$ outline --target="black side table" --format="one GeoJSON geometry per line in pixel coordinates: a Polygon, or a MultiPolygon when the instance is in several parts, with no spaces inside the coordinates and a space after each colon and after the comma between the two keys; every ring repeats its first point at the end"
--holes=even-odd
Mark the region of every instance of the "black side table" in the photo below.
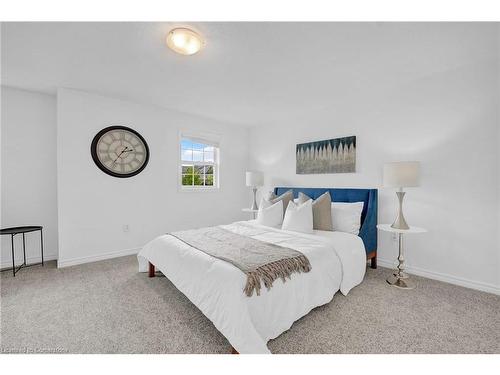
{"type": "Polygon", "coordinates": [[[27,267],[39,264],[44,265],[43,252],[43,226],[18,226],[20,227],[15,227],[0,229],[0,235],[11,235],[12,259],[12,269],[5,269],[1,272],[12,270],[14,278],[16,274],[22,267],[27,267]],[[41,260],[41,263],[37,263],[28,265],[26,263],[25,240],[25,234],[29,232],[33,232],[36,231],[40,231],[41,260]],[[23,248],[24,262],[16,269],[15,263],[14,240],[14,236],[18,234],[22,234],[23,238],[23,248]]]}

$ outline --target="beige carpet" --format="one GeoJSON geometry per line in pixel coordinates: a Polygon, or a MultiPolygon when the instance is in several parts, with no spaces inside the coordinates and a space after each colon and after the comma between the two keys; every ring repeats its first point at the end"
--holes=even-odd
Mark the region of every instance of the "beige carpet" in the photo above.
{"type": "MultiPolygon", "coordinates": [[[[138,274],[135,256],[131,256],[57,270],[53,261],[44,267],[37,266],[20,271],[14,279],[10,273],[1,273],[1,347],[3,352],[138,353],[227,353],[230,345],[205,316],[164,277],[149,279],[146,274],[138,274]]],[[[500,297],[423,278],[415,278],[418,288],[412,291],[398,290],[387,285],[385,279],[390,270],[382,268],[376,270],[368,269],[365,281],[346,297],[338,293],[328,305],[317,308],[294,324],[291,329],[268,344],[272,353],[500,353],[500,297]]]]}

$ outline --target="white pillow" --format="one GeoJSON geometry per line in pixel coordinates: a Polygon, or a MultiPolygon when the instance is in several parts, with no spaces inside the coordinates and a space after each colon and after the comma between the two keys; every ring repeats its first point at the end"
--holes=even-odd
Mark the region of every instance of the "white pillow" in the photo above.
{"type": "Polygon", "coordinates": [[[283,201],[281,200],[273,204],[266,200],[262,198],[259,208],[257,218],[257,223],[267,226],[273,227],[280,226],[283,220],[283,201]]]}
{"type": "Polygon", "coordinates": [[[361,223],[361,214],[364,206],[364,202],[332,202],[332,222],[334,231],[338,231],[350,233],[357,235],[359,234],[361,223]]]}
{"type": "Polygon", "coordinates": [[[290,201],[286,210],[285,215],[283,221],[282,229],[285,230],[300,232],[305,233],[313,233],[313,222],[312,201],[311,199],[300,205],[290,201]]]}

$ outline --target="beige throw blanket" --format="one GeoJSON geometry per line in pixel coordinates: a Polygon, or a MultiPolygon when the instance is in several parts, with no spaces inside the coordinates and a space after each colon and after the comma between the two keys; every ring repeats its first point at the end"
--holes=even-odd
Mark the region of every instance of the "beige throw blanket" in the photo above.
{"type": "Polygon", "coordinates": [[[303,254],[295,250],[264,242],[248,237],[240,235],[219,227],[209,227],[205,228],[174,232],[170,234],[187,244],[207,254],[230,263],[238,268],[248,276],[244,291],[247,296],[252,296],[254,289],[259,296],[262,281],[266,288],[270,289],[274,281],[280,277],[284,282],[293,273],[308,272],[312,269],[309,261],[303,254]]]}

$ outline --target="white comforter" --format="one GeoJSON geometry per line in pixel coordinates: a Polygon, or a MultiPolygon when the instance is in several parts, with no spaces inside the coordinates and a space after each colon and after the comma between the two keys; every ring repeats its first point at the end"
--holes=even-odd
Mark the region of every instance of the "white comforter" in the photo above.
{"type": "Polygon", "coordinates": [[[227,262],[217,259],[202,252],[169,235],[163,235],[146,244],[138,254],[139,270],[146,273],[148,260],[153,264],[213,322],[216,327],[239,353],[269,353],[266,343],[290,328],[293,322],[305,315],[313,308],[328,303],[339,289],[345,295],[363,280],[366,266],[366,253],[361,239],[355,235],[339,232],[316,231],[311,235],[271,228],[259,225],[252,220],[221,226],[225,229],[263,241],[277,244],[300,251],[309,259],[312,269],[309,273],[294,274],[284,284],[280,279],[275,281],[271,290],[262,289],[260,296],[247,297],[243,292],[247,276],[239,269],[227,262]]]}

